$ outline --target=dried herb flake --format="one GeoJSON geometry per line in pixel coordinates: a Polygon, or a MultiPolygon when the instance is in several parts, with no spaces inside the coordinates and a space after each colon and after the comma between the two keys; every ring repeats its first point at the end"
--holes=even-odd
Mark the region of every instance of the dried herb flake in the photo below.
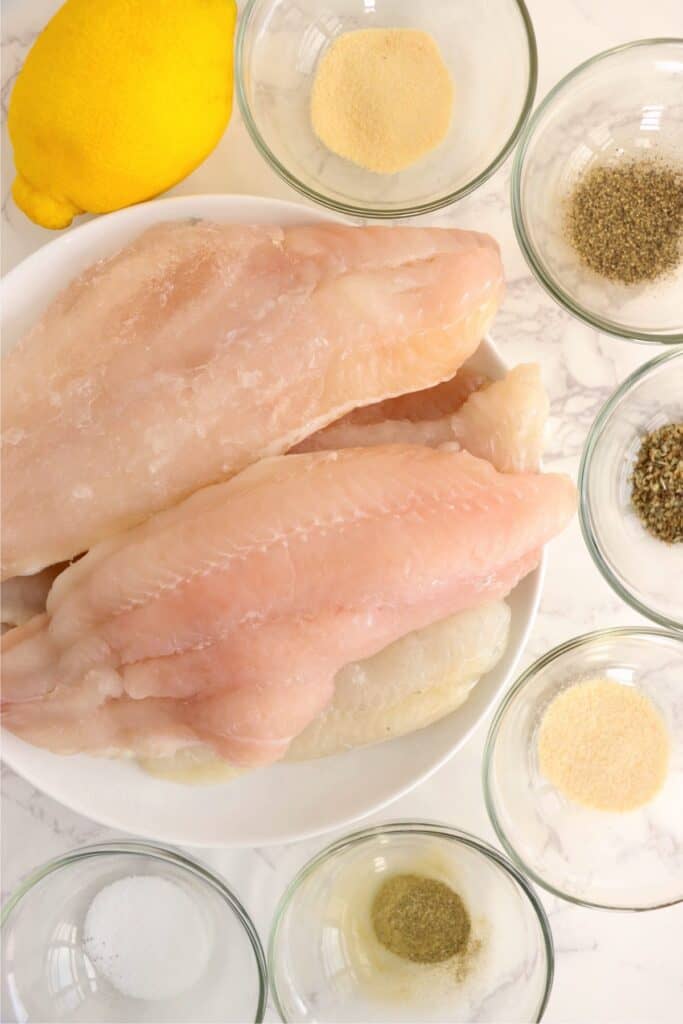
{"type": "Polygon", "coordinates": [[[632,486],[632,504],[645,528],[656,537],[668,543],[683,542],[683,423],[670,423],[661,427],[643,438],[636,460],[631,480],[632,486]]]}
{"type": "Polygon", "coordinates": [[[566,234],[582,263],[603,277],[628,285],[633,285],[658,279],[674,270],[683,257],[683,168],[652,156],[594,165],[580,178],[568,199],[566,210],[566,234]]]}

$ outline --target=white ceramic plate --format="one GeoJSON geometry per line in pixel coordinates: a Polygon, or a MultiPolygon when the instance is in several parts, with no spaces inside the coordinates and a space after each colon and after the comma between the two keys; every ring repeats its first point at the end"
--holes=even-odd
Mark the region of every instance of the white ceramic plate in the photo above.
{"type": "MultiPolygon", "coordinates": [[[[541,566],[516,587],[509,599],[512,612],[510,642],[501,663],[478,683],[468,701],[456,712],[428,728],[384,744],[309,763],[271,766],[217,786],[191,787],[153,778],[142,772],[135,763],[83,756],[60,757],[32,746],[4,731],[2,755],[5,762],[39,789],[74,810],[108,826],[161,841],[204,846],[256,846],[306,838],[355,821],[391,803],[425,779],[456,752],[510,681],[537,611],[543,574],[541,566]]],[[[1,286],[3,348],[8,349],[38,317],[54,294],[87,265],[121,247],[147,226],[160,221],[193,217],[219,221],[296,223],[329,220],[331,216],[302,205],[263,198],[221,195],[162,199],[99,218],[69,232],[39,250],[7,275],[1,286]]],[[[505,368],[490,341],[484,342],[476,356],[477,366],[494,377],[501,376],[505,368]]]]}

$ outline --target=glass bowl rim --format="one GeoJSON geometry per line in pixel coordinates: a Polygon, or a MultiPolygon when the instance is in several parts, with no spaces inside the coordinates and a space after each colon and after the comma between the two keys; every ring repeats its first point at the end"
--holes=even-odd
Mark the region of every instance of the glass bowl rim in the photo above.
{"type": "Polygon", "coordinates": [[[574,896],[552,885],[526,863],[508,837],[498,818],[491,782],[493,754],[502,722],[513,700],[538,673],[566,652],[590,646],[593,642],[602,639],[628,638],[637,637],[662,638],[683,643],[683,635],[673,630],[644,626],[640,627],[609,627],[588,632],[574,637],[557,645],[535,660],[517,679],[504,696],[495,712],[486,737],[482,761],[482,781],[485,803],[488,815],[497,837],[507,854],[520,871],[549,893],[565,901],[585,908],[617,912],[643,912],[661,909],[683,902],[683,894],[672,899],[643,906],[625,906],[603,903],[574,896]]]}
{"type": "Polygon", "coordinates": [[[649,372],[677,359],[683,358],[683,348],[679,347],[663,353],[644,363],[624,379],[604,403],[589,430],[582,453],[578,472],[577,487],[579,494],[579,522],[583,537],[591,557],[603,577],[617,595],[636,611],[657,624],[671,630],[683,630],[683,624],[648,607],[638,598],[617,578],[603,555],[594,530],[589,498],[589,473],[594,455],[603,432],[615,409],[621,401],[649,372]]]}
{"type": "Polygon", "coordinates": [[[573,68],[554,85],[543,98],[523,128],[513,161],[510,187],[512,219],[517,241],[528,265],[539,283],[556,302],[574,316],[588,325],[602,332],[618,338],[648,344],[675,345],[683,342],[683,330],[659,333],[631,328],[618,322],[602,318],[574,302],[559,284],[547,272],[529,239],[526,228],[521,195],[521,182],[527,151],[543,115],[558,95],[573,83],[574,79],[605,59],[640,48],[675,44],[683,47],[683,37],[655,37],[631,41],[597,53],[573,68]]]}
{"type": "Polygon", "coordinates": [[[361,218],[387,219],[399,219],[430,213],[453,204],[477,189],[495,173],[513,149],[519,138],[530,115],[536,93],[538,77],[538,53],[533,23],[524,0],[513,0],[520,16],[527,44],[528,70],[527,88],[518,118],[509,136],[500,151],[479,174],[459,188],[430,201],[409,206],[386,209],[381,209],[333,199],[300,181],[273,153],[258,128],[252,115],[244,84],[245,76],[245,61],[244,48],[247,29],[256,5],[263,0],[247,0],[240,15],[235,42],[235,80],[238,105],[249,134],[259,153],[279,176],[298,192],[316,203],[340,213],[361,218]]]}
{"type": "Polygon", "coordinates": [[[484,840],[468,832],[428,819],[398,819],[354,831],[327,845],[305,863],[288,884],[278,902],[272,922],[268,946],[268,959],[271,994],[277,1011],[284,1024],[291,1024],[284,1011],[277,986],[275,966],[277,962],[276,948],[280,929],[285,913],[301,885],[323,863],[336,853],[355,846],[363,841],[387,834],[415,834],[453,841],[474,850],[493,863],[515,881],[535,913],[542,937],[546,963],[544,989],[533,1019],[534,1024],[542,1021],[552,989],[555,969],[555,958],[552,931],[546,912],[537,894],[527,878],[517,865],[484,840]]]}
{"type": "Polygon", "coordinates": [[[4,929],[16,908],[39,882],[58,871],[84,860],[113,855],[128,855],[145,857],[171,864],[188,872],[214,890],[228,906],[240,923],[250,943],[256,965],[259,984],[259,995],[253,1024],[261,1024],[264,1018],[267,1003],[268,983],[267,964],[262,944],[251,918],[241,902],[221,878],[200,862],[188,857],[179,850],[140,840],[103,842],[89,845],[71,851],[45,862],[24,879],[11,894],[0,912],[0,929],[4,929]]]}

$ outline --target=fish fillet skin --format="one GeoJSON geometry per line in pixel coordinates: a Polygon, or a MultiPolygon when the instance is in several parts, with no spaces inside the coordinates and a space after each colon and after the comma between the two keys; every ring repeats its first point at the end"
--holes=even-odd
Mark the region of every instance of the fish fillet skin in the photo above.
{"type": "Polygon", "coordinates": [[[436,384],[452,376],[473,351],[500,303],[504,284],[498,246],[489,236],[454,229],[316,226],[249,226],[183,221],[153,226],[124,250],[91,266],[56,298],[38,323],[6,357],[2,374],[3,402],[2,577],[30,574],[74,555],[174,504],[201,487],[227,478],[262,457],[281,453],[355,407],[436,384]]]}
{"type": "Polygon", "coordinates": [[[529,472],[539,468],[542,452],[545,426],[549,412],[549,401],[541,380],[540,369],[536,364],[522,364],[509,371],[501,380],[491,382],[470,373],[459,389],[454,386],[460,374],[454,377],[449,390],[442,387],[421,392],[419,402],[416,395],[406,396],[406,405],[397,399],[355,411],[304,440],[294,451],[301,452],[396,443],[422,444],[434,447],[444,444],[455,444],[490,462],[501,472],[529,472]],[[430,393],[435,396],[430,406],[430,393]]]}
{"type": "Polygon", "coordinates": [[[245,769],[241,769],[217,757],[212,748],[204,745],[196,745],[182,748],[169,757],[146,757],[138,758],[138,766],[148,774],[167,781],[191,785],[212,785],[231,781],[244,773],[245,769]]]}
{"type": "MultiPolygon", "coordinates": [[[[302,761],[328,756],[360,746],[386,741],[425,727],[451,713],[464,703],[481,676],[492,669],[501,658],[507,645],[511,615],[508,604],[502,601],[463,611],[403,637],[368,659],[345,666],[335,677],[333,701],[291,744],[285,756],[287,761],[302,761]]],[[[154,776],[188,784],[210,784],[228,781],[240,773],[234,766],[218,759],[211,748],[196,746],[183,749],[172,757],[141,760],[141,767],[154,776]]]]}
{"type": "Polygon", "coordinates": [[[466,452],[396,445],[268,458],[229,481],[204,490],[176,507],[92,550],[58,577],[49,593],[46,615],[4,635],[3,723],[24,739],[58,752],[123,752],[155,758],[198,743],[210,745],[219,757],[239,765],[259,765],[281,758],[290,742],[332,701],[335,677],[344,664],[370,657],[405,635],[467,608],[502,599],[538,562],[542,546],[565,526],[574,511],[575,490],[568,477],[540,474],[503,474],[466,452]]]}
{"type": "Polygon", "coordinates": [[[286,760],[305,760],[327,756],[346,750],[391,739],[428,726],[461,706],[478,680],[498,663],[507,646],[511,614],[507,603],[500,601],[463,611],[401,638],[371,658],[345,666],[336,676],[333,702],[290,744],[286,760]]]}

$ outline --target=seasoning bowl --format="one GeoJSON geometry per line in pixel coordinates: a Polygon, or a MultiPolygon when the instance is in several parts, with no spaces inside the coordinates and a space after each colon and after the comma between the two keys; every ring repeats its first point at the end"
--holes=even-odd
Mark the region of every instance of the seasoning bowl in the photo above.
{"type": "Polygon", "coordinates": [[[307,863],[287,889],[277,910],[268,950],[272,993],[283,1022],[343,1022],[482,1021],[531,1022],[541,1020],[552,986],[554,958],[550,926],[538,898],[523,875],[494,848],[467,833],[435,823],[398,821],[356,832],[332,844],[307,863]],[[389,951],[377,941],[372,920],[372,903],[383,882],[398,874],[416,874],[443,882],[462,898],[472,924],[465,951],[440,963],[415,963],[389,951]]]}
{"type": "Polygon", "coordinates": [[[3,1021],[31,1022],[94,1021],[103,1022],[178,1021],[227,1022],[263,1021],[267,994],[267,972],[260,940],[244,908],[219,877],[180,853],[142,842],[122,842],[87,846],[43,865],[22,884],[3,908],[1,920],[3,1021]],[[175,934],[180,942],[174,951],[169,944],[175,934]],[[153,927],[158,927],[158,941],[153,939],[153,927]]]}
{"type": "Polygon", "coordinates": [[[489,0],[485,5],[472,0],[455,4],[445,0],[419,4],[406,0],[249,0],[241,14],[236,43],[237,97],[246,126],[259,151],[280,176],[306,197],[340,212],[364,217],[395,218],[427,213],[457,201],[487,180],[511,151],[530,112],[536,88],[537,60],[533,27],[522,0],[489,0]],[[390,175],[373,173],[333,154],[318,139],[310,126],[310,96],[318,62],[334,40],[345,32],[362,28],[401,28],[421,29],[433,35],[455,83],[455,100],[450,129],[444,141],[426,157],[404,170],[390,175]]]}
{"type": "Polygon", "coordinates": [[[548,652],[523,673],[504,699],[494,717],[486,743],[484,757],[484,792],[490,819],[505,850],[524,873],[556,896],[586,906],[624,910],[649,910],[683,901],[683,685],[683,635],[651,628],[615,628],[579,636],[548,652]],[[555,697],[580,680],[602,676],[648,697],[662,717],[669,733],[669,766],[665,782],[653,801],[638,809],[623,814],[593,810],[568,800],[541,774],[537,749],[539,728],[545,711],[555,697]]]}
{"type": "Polygon", "coordinates": [[[631,503],[633,470],[643,436],[668,423],[683,423],[683,350],[679,349],[664,354],[646,363],[624,381],[603,407],[589,432],[579,471],[580,523],[589,551],[603,576],[616,592],[637,611],[663,626],[683,630],[683,543],[666,543],[645,530],[631,503]]]}
{"type": "Polygon", "coordinates": [[[683,167],[683,39],[656,39],[639,41],[600,53],[573,70],[550,91],[529,120],[515,156],[512,178],[512,212],[517,239],[531,269],[550,295],[573,315],[601,331],[623,338],[645,342],[673,344],[683,342],[683,262],[673,271],[652,282],[627,286],[598,275],[583,265],[566,238],[566,199],[581,176],[596,165],[656,154],[683,167]]]}

